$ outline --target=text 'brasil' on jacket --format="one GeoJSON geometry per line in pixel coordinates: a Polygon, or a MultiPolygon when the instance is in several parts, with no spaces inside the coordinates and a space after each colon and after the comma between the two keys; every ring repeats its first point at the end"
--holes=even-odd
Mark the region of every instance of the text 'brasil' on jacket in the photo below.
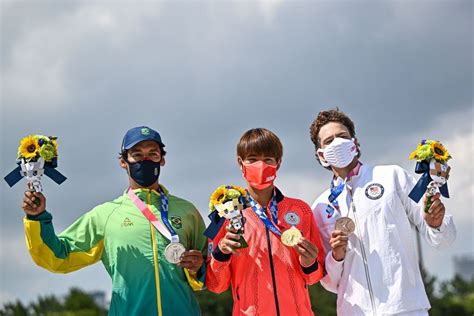
{"type": "MultiPolygon", "coordinates": [[[[26,216],[24,223],[28,249],[34,261],[40,266],[57,273],[69,273],[101,260],[112,279],[112,294],[109,315],[200,315],[200,310],[193,291],[202,289],[205,275],[205,264],[197,275],[168,262],[164,256],[164,249],[170,242],[158,232],[133,203],[126,193],[112,201],[100,205],[86,213],[59,235],[55,234],[50,213],[44,212],[37,216],[26,216]]],[[[207,241],[203,234],[205,226],[201,216],[195,207],[189,202],[170,194],[162,187],[169,200],[169,212],[168,216],[170,223],[187,250],[196,249],[207,255],[207,241]]],[[[145,189],[133,190],[146,205],[161,221],[160,208],[161,199],[158,191],[145,189]]]]}

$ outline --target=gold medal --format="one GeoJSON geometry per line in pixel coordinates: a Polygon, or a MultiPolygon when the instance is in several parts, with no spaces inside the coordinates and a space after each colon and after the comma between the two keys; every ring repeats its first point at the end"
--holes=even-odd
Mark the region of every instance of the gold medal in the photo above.
{"type": "Polygon", "coordinates": [[[287,246],[291,247],[297,245],[300,240],[302,237],[302,233],[294,226],[291,227],[291,228],[282,233],[281,238],[282,243],[287,246]]]}

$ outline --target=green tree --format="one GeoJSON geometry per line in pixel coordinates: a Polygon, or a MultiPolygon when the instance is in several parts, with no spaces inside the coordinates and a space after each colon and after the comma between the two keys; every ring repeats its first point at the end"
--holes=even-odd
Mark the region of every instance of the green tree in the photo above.
{"type": "Polygon", "coordinates": [[[64,300],[64,307],[66,311],[71,311],[78,312],[87,313],[87,315],[101,315],[102,310],[95,302],[91,295],[77,288],[71,288],[69,292],[66,296],[64,300]]]}
{"type": "Polygon", "coordinates": [[[232,315],[233,301],[231,291],[229,288],[228,290],[220,294],[216,294],[207,290],[196,292],[196,296],[200,305],[203,316],[228,315],[232,315]]]}
{"type": "Polygon", "coordinates": [[[312,308],[316,315],[329,316],[336,316],[336,305],[337,295],[324,289],[319,282],[317,284],[310,286],[309,289],[310,296],[312,308]]]}
{"type": "MultiPolygon", "coordinates": [[[[35,301],[26,306],[18,300],[12,303],[6,303],[0,310],[0,316],[97,316],[106,315],[107,311],[95,303],[93,296],[77,288],[72,288],[62,300],[57,298],[53,295],[40,297],[35,301]]],[[[435,277],[431,276],[422,270],[423,277],[426,289],[432,308],[428,313],[432,316],[452,315],[461,316],[474,315],[474,279],[469,281],[463,279],[459,276],[455,276],[452,280],[438,283],[435,277]]],[[[221,294],[216,294],[206,290],[196,293],[202,312],[203,316],[228,315],[232,314],[233,301],[230,289],[221,294]]],[[[327,291],[319,284],[308,287],[313,310],[317,315],[328,316],[336,316],[336,295],[327,291]]]]}
{"type": "Polygon", "coordinates": [[[430,311],[430,315],[434,316],[449,315],[465,316],[474,314],[474,279],[467,281],[457,275],[452,280],[443,282],[441,283],[439,293],[432,298],[431,301],[432,308],[430,311]]]}
{"type": "Polygon", "coordinates": [[[36,303],[32,303],[29,305],[29,309],[32,313],[33,315],[42,316],[46,316],[51,314],[52,313],[56,312],[60,312],[64,310],[64,308],[61,303],[54,295],[49,295],[51,296],[40,296],[37,301],[36,303]]]}
{"type": "MultiPolygon", "coordinates": [[[[230,315],[232,314],[233,302],[231,291],[230,289],[220,294],[216,294],[207,290],[197,293],[196,295],[200,305],[203,316],[230,315]]],[[[336,295],[327,291],[318,283],[318,284],[309,287],[309,292],[313,311],[318,315],[329,316],[336,316],[336,295]]]]}
{"type": "Polygon", "coordinates": [[[29,304],[28,307],[24,306],[20,301],[4,304],[3,308],[0,311],[0,316],[98,316],[107,315],[107,310],[96,304],[93,297],[89,294],[77,288],[72,288],[62,301],[53,295],[49,296],[40,296],[37,301],[29,304]]]}
{"type": "Polygon", "coordinates": [[[26,307],[18,300],[14,303],[6,303],[0,312],[0,316],[26,316],[28,315],[28,311],[26,307]]]}

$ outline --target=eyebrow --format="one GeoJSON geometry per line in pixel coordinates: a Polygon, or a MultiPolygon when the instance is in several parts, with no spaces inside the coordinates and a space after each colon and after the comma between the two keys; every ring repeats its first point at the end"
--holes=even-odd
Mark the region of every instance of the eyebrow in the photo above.
{"type": "Polygon", "coordinates": [[[340,132],[334,135],[332,135],[324,140],[324,144],[327,141],[331,139],[335,139],[333,138],[341,136],[345,136],[349,135],[350,137],[350,133],[346,132],[347,131],[343,131],[341,132],[340,132]]]}
{"type": "Polygon", "coordinates": [[[136,153],[140,153],[140,150],[134,149],[130,149],[128,152],[131,154],[136,153]]]}
{"type": "MultiPolygon", "coordinates": [[[[129,152],[138,152],[142,150],[144,150],[150,147],[147,146],[145,147],[136,147],[129,150],[129,152]]],[[[161,149],[158,147],[153,147],[148,150],[150,151],[155,151],[157,152],[161,149]]]]}

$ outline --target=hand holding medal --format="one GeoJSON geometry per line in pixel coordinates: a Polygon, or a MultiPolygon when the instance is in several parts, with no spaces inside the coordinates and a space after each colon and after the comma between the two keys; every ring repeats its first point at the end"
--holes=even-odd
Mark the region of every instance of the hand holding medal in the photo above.
{"type": "Polygon", "coordinates": [[[332,233],[329,242],[330,245],[332,250],[332,254],[333,258],[337,261],[340,261],[344,259],[348,243],[348,239],[349,239],[348,235],[344,232],[340,230],[335,229],[332,233]]]}
{"type": "Polygon", "coordinates": [[[304,267],[308,267],[312,265],[316,261],[319,251],[317,247],[308,240],[303,237],[301,232],[294,226],[284,232],[281,236],[281,240],[283,244],[294,249],[299,255],[300,264],[304,267]]]}
{"type": "Polygon", "coordinates": [[[351,218],[347,217],[341,217],[337,219],[335,225],[335,230],[337,230],[341,231],[348,236],[352,234],[355,230],[355,224],[353,220],[351,218]]]}
{"type": "Polygon", "coordinates": [[[301,232],[294,226],[291,227],[291,228],[282,233],[281,238],[282,243],[288,247],[292,247],[298,244],[302,237],[303,237],[301,232]]]}

